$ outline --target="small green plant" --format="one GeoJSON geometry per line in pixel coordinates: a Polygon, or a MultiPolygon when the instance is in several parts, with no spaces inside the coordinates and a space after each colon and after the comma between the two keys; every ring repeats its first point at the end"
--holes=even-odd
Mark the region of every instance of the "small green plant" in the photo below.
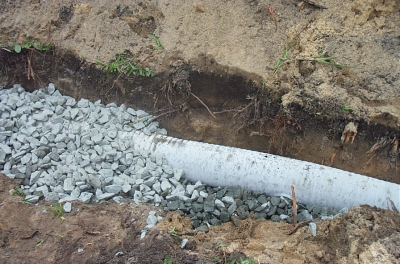
{"type": "Polygon", "coordinates": [[[10,194],[13,195],[23,196],[25,195],[22,188],[18,188],[10,190],[10,194]]]}
{"type": "Polygon", "coordinates": [[[178,237],[180,236],[178,232],[177,232],[175,227],[171,227],[168,232],[170,236],[174,237],[178,237]]]}
{"type": "Polygon", "coordinates": [[[57,203],[58,204],[54,204],[52,207],[48,207],[48,210],[54,214],[55,216],[60,217],[62,221],[66,219],[63,216],[64,211],[61,204],[57,203]]]}
{"type": "Polygon", "coordinates": [[[61,234],[57,233],[53,233],[52,235],[62,238],[65,237],[61,234]]]}
{"type": "Polygon", "coordinates": [[[232,264],[254,264],[254,260],[252,259],[244,260],[241,258],[240,257],[240,262],[236,260],[233,260],[229,263],[232,264]]]}
{"type": "MultiPolygon", "coordinates": [[[[10,51],[14,51],[17,53],[21,53],[22,50],[27,49],[35,49],[39,51],[45,51],[50,50],[53,46],[50,44],[43,44],[42,42],[34,40],[26,40],[19,44],[18,43],[11,45],[5,45],[5,43],[2,43],[2,46],[6,46],[10,51]]],[[[13,40],[9,40],[12,41],[13,43],[13,40]]]]}
{"type": "Polygon", "coordinates": [[[224,248],[226,245],[224,243],[220,242],[217,246],[217,248],[224,248]]]}
{"type": "Polygon", "coordinates": [[[342,109],[344,112],[351,111],[352,111],[352,110],[351,106],[346,105],[342,107],[342,109]]]}
{"type": "Polygon", "coordinates": [[[355,68],[352,66],[348,65],[344,65],[337,63],[333,62],[334,59],[338,57],[334,56],[324,56],[318,55],[318,56],[303,58],[298,58],[298,60],[302,60],[315,61],[319,63],[325,64],[339,69],[346,68],[355,68]]]}
{"type": "Polygon", "coordinates": [[[31,203],[28,199],[24,199],[19,202],[22,204],[26,204],[30,205],[31,203]]]}
{"type": "Polygon", "coordinates": [[[282,56],[283,57],[278,58],[278,59],[275,65],[273,72],[276,73],[278,69],[284,65],[284,64],[289,62],[291,60],[288,60],[288,56],[289,52],[288,49],[284,49],[282,56]]]}
{"type": "MultiPolygon", "coordinates": [[[[354,66],[349,65],[345,65],[338,63],[334,62],[333,60],[337,58],[336,56],[327,56],[323,54],[323,50],[319,49],[316,56],[308,57],[299,57],[295,58],[295,60],[300,61],[315,61],[319,63],[331,66],[339,69],[348,68],[354,68],[354,66]]],[[[285,48],[282,55],[277,61],[273,70],[274,73],[276,73],[278,69],[282,67],[283,65],[293,61],[288,58],[289,52],[289,50],[285,48]]]]}
{"type": "Polygon", "coordinates": [[[134,59],[132,58],[127,58],[129,57],[129,53],[130,52],[126,51],[124,52],[116,55],[116,59],[108,64],[104,64],[104,63],[98,61],[95,63],[103,68],[101,69],[106,70],[107,74],[117,72],[129,76],[132,74],[138,74],[141,76],[150,77],[154,76],[153,72],[148,68],[143,68],[137,65],[134,59]]]}
{"type": "Polygon", "coordinates": [[[40,246],[46,241],[42,240],[39,240],[36,244],[36,246],[40,246]]]}
{"type": "Polygon", "coordinates": [[[154,39],[156,42],[156,46],[154,46],[155,49],[160,50],[164,47],[163,46],[161,40],[156,36],[152,34],[148,34],[148,36],[150,39],[154,39]]]}
{"type": "Polygon", "coordinates": [[[164,260],[164,264],[173,264],[172,259],[169,257],[164,260]]]}

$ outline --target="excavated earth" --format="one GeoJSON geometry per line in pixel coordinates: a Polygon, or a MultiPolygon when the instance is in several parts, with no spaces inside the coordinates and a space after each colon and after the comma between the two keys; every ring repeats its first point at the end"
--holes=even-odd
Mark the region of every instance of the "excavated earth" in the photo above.
{"type": "MultiPolygon", "coordinates": [[[[107,103],[113,102],[144,110],[154,115],[170,136],[267,152],[322,164],[400,184],[399,130],[400,123],[400,2],[396,0],[378,1],[369,0],[337,1],[330,0],[308,1],[220,0],[161,1],[51,0],[11,1],[5,0],[0,7],[0,84],[8,88],[18,83],[31,92],[53,82],[62,94],[107,103]],[[155,75],[150,77],[103,71],[97,62],[108,64],[125,51],[143,68],[148,67],[155,75]],[[51,50],[24,49],[18,54],[9,50],[10,46],[30,40],[53,45],[51,50]],[[351,121],[356,125],[354,142],[343,140],[347,135],[345,128],[351,121]]],[[[21,203],[21,197],[10,195],[9,191],[21,183],[0,175],[0,259],[3,263],[162,263],[169,257],[175,263],[229,263],[233,260],[254,258],[254,263],[395,263],[400,262],[400,218],[398,213],[365,205],[351,209],[349,213],[330,221],[317,221],[317,235],[313,237],[305,224],[289,236],[293,225],[250,219],[212,227],[208,233],[194,232],[189,219],[173,213],[166,213],[148,205],[103,203],[98,205],[73,204],[74,210],[61,219],[50,212],[52,204],[42,201],[35,205],[21,203]],[[152,209],[165,218],[141,240],[140,232],[146,224],[146,217],[152,209]],[[189,240],[187,247],[181,250],[180,243],[185,237],[189,240]]]]}

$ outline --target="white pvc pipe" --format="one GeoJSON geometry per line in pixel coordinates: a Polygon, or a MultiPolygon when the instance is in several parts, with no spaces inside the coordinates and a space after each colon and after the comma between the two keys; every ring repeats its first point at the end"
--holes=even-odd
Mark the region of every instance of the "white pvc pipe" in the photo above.
{"type": "Polygon", "coordinates": [[[259,152],[229,147],[184,140],[160,135],[154,135],[148,136],[140,132],[136,132],[128,136],[133,136],[132,141],[135,147],[148,151],[152,154],[164,154],[169,165],[176,168],[184,169],[186,177],[192,181],[198,181],[214,186],[235,186],[239,185],[246,189],[264,192],[269,195],[291,197],[291,185],[295,187],[297,202],[322,206],[332,206],[338,209],[365,204],[393,210],[390,200],[394,203],[396,208],[400,210],[400,185],[337,169],[317,164],[259,152]]]}

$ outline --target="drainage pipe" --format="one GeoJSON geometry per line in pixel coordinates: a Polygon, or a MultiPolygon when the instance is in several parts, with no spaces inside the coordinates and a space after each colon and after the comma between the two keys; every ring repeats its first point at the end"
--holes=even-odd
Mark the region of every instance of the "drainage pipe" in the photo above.
{"type": "Polygon", "coordinates": [[[297,201],[306,204],[312,204],[322,206],[331,206],[337,209],[365,204],[386,209],[400,209],[400,185],[337,169],[309,162],[248,150],[178,139],[157,134],[148,136],[139,131],[129,135],[135,147],[145,150],[155,155],[164,154],[169,165],[173,167],[183,169],[187,178],[192,181],[198,181],[214,186],[240,186],[246,189],[263,192],[269,195],[291,197],[291,185],[295,188],[297,201]]]}

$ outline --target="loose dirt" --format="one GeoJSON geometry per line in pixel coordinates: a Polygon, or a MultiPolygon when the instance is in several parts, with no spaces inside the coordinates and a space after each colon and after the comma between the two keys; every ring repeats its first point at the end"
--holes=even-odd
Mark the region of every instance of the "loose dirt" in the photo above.
{"type": "Polygon", "coordinates": [[[54,205],[41,201],[35,205],[21,203],[22,197],[10,195],[9,190],[17,188],[19,183],[0,174],[0,262],[5,263],[162,263],[169,258],[175,263],[229,263],[233,260],[253,258],[255,263],[398,263],[400,256],[400,216],[392,212],[364,206],[351,209],[349,213],[331,221],[317,221],[317,236],[313,237],[306,226],[301,227],[292,235],[287,234],[294,229],[292,225],[261,220],[246,219],[242,221],[238,220],[211,228],[208,233],[193,232],[190,220],[175,213],[165,213],[149,205],[104,203],[96,205],[86,205],[74,202],[72,213],[63,213],[62,218],[52,213],[54,205]],[[150,210],[154,210],[164,219],[141,240],[140,232],[146,224],[147,215],[150,210]],[[189,241],[184,250],[180,248],[181,240],[187,238],[189,241]]]}
{"type": "MultiPolygon", "coordinates": [[[[55,45],[52,51],[23,50],[20,55],[0,49],[0,84],[10,88],[15,82],[32,91],[52,81],[63,94],[105,103],[114,102],[150,112],[172,136],[272,153],[335,167],[400,184],[400,162],[398,146],[400,121],[400,32],[400,4],[397,0],[381,1],[285,1],[244,0],[240,1],[129,1],[33,0],[29,1],[5,1],[0,7],[0,41],[6,46],[32,39],[55,45]],[[127,49],[142,67],[150,67],[155,77],[126,76],[115,73],[106,74],[95,65],[97,61],[108,63],[127,49]],[[341,142],[342,133],[350,121],[358,126],[354,142],[341,142]],[[333,62],[352,67],[337,68],[315,61],[317,57],[335,56],[333,62]],[[274,71],[278,59],[284,57],[284,49],[288,53],[281,66],[274,71]],[[148,34],[156,35],[162,42],[161,48],[148,34]]],[[[287,235],[293,226],[249,219],[212,228],[209,233],[192,233],[189,220],[175,214],[167,214],[147,205],[128,204],[124,205],[106,204],[91,206],[74,203],[74,210],[62,220],[51,213],[50,204],[26,205],[19,202],[22,198],[10,195],[8,191],[19,184],[1,176],[0,211],[0,258],[6,263],[162,263],[168,256],[176,263],[222,263],[253,257],[256,263],[317,263],[321,262],[352,263],[396,263],[400,258],[399,214],[365,206],[351,209],[350,213],[332,221],[319,221],[317,237],[312,237],[306,227],[301,227],[292,235],[287,235]],[[149,210],[155,210],[165,219],[143,239],[138,238],[149,210]],[[179,249],[182,238],[190,239],[186,249],[179,249]],[[171,236],[171,227],[178,231],[178,236],[171,236]]]]}

